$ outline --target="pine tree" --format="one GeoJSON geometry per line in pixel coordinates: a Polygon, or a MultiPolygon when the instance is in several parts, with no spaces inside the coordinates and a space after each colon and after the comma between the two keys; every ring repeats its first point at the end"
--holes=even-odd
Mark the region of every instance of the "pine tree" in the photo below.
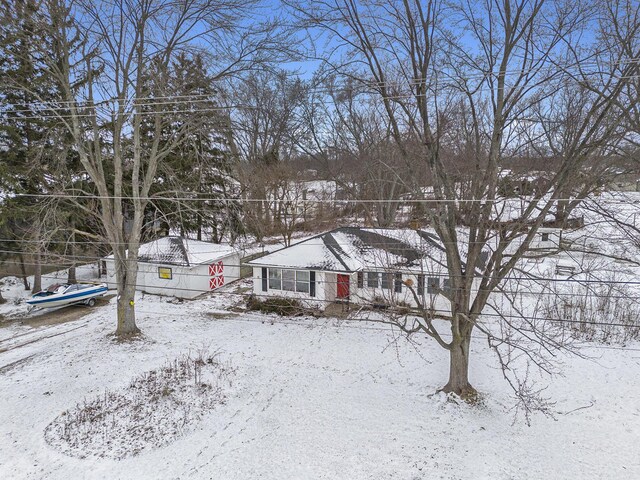
{"type": "MultiPolygon", "coordinates": [[[[67,130],[50,110],[60,96],[60,87],[50,74],[48,64],[55,55],[55,49],[43,28],[41,6],[37,0],[18,0],[14,2],[5,2],[2,17],[4,27],[0,33],[0,91],[3,105],[0,110],[0,186],[7,195],[0,207],[0,228],[5,241],[1,250],[18,252],[17,257],[22,266],[25,288],[29,289],[23,252],[31,259],[34,275],[33,292],[41,289],[42,265],[49,253],[60,253],[66,248],[59,240],[67,237],[64,232],[66,225],[61,219],[73,219],[75,223],[82,223],[82,214],[52,197],[45,199],[44,194],[52,193],[61,184],[68,184],[70,180],[77,177],[79,166],[76,152],[71,148],[72,140],[67,130]],[[51,249],[51,235],[58,235],[58,240],[51,249]]],[[[76,87],[83,86],[80,79],[76,87]]],[[[59,105],[56,110],[63,114],[59,105]]]]}
{"type": "Polygon", "coordinates": [[[187,131],[180,146],[168,156],[159,169],[154,193],[163,196],[171,193],[178,198],[203,199],[199,201],[161,201],[155,203],[155,208],[149,210],[150,222],[162,218],[169,229],[177,230],[186,235],[195,235],[199,239],[207,238],[218,243],[227,235],[233,240],[242,232],[241,212],[237,184],[232,177],[232,159],[227,143],[228,118],[220,108],[216,100],[218,92],[211,77],[207,73],[202,56],[196,55],[192,56],[182,53],[176,59],[166,77],[165,89],[161,89],[153,83],[164,76],[154,71],[149,76],[149,87],[151,95],[160,91],[174,99],[166,108],[166,112],[172,119],[164,133],[167,137],[174,136],[178,130],[187,131]]]}
{"type": "MultiPolygon", "coordinates": [[[[23,265],[22,252],[32,253],[35,277],[33,291],[40,290],[42,223],[42,202],[38,195],[46,191],[46,166],[51,149],[53,125],[49,117],[41,113],[38,103],[51,99],[53,86],[49,80],[34,47],[41,36],[35,20],[38,7],[36,0],[18,0],[5,5],[4,9],[5,25],[0,36],[0,75],[3,79],[0,94],[3,100],[2,119],[0,126],[0,170],[3,191],[10,194],[2,204],[1,214],[5,232],[11,240],[23,265]],[[14,87],[19,84],[28,84],[30,90],[14,87]]],[[[25,288],[29,287],[25,276],[25,288]]]]}

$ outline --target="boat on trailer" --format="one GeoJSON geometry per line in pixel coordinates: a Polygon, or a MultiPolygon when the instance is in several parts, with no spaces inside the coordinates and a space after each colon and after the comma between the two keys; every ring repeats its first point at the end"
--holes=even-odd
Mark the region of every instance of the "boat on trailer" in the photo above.
{"type": "Polygon", "coordinates": [[[108,290],[107,285],[103,284],[56,284],[52,285],[46,289],[36,293],[26,302],[30,307],[51,308],[76,304],[85,304],[90,306],[94,306],[96,302],[96,298],[105,294],[108,290]]]}

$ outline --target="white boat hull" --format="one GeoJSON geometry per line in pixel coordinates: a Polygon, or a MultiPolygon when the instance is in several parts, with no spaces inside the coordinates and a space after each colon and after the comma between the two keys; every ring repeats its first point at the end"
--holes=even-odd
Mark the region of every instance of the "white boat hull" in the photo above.
{"type": "Polygon", "coordinates": [[[26,301],[27,304],[35,307],[46,308],[51,308],[80,303],[84,302],[96,297],[104,295],[108,290],[106,284],[102,284],[94,287],[90,287],[67,293],[60,293],[43,296],[35,296],[26,301]]]}

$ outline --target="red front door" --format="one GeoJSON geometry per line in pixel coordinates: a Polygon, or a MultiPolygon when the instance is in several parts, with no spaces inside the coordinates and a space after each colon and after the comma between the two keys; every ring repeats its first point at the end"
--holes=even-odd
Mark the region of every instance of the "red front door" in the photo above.
{"type": "Polygon", "coordinates": [[[337,274],[337,293],[336,297],[339,299],[348,299],[350,292],[350,276],[343,274],[337,274]]]}

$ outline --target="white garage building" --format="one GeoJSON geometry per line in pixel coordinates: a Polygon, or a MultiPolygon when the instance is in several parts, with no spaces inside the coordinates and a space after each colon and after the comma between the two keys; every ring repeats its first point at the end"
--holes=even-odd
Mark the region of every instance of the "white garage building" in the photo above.
{"type": "MultiPolygon", "coordinates": [[[[240,278],[240,253],[228,244],[216,244],[173,236],[169,236],[144,244],[140,246],[137,280],[137,290],[150,293],[189,299],[223,286],[240,278]]],[[[112,255],[105,258],[108,285],[111,289],[116,287],[114,260],[112,255]]]]}

